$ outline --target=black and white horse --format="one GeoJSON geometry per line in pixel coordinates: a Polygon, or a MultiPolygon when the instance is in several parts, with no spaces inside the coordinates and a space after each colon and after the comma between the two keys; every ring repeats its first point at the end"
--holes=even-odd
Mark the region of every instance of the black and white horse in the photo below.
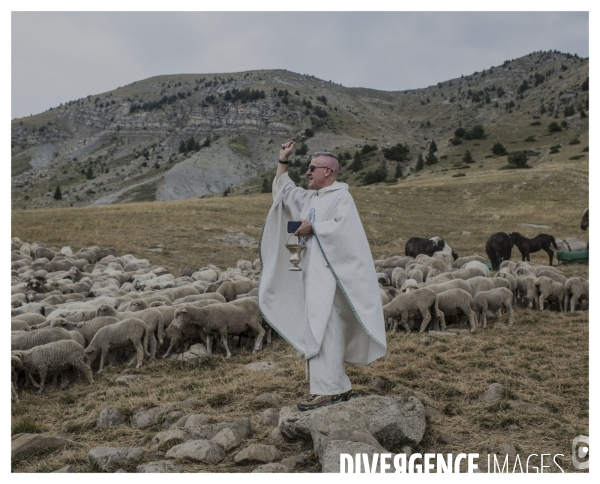
{"type": "Polygon", "coordinates": [[[415,258],[421,254],[425,254],[431,257],[435,252],[439,252],[451,255],[455,261],[459,257],[445,241],[438,237],[423,238],[421,237],[412,237],[407,242],[405,246],[405,255],[415,258]]]}

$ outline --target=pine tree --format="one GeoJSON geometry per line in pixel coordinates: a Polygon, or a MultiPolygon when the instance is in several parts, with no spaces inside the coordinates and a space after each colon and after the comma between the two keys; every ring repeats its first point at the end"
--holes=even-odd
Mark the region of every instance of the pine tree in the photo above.
{"type": "Polygon", "coordinates": [[[463,162],[469,164],[475,163],[475,161],[472,156],[469,150],[466,150],[466,151],[462,159],[463,162]]]}
{"type": "Polygon", "coordinates": [[[268,180],[265,176],[263,179],[261,194],[262,193],[269,193],[272,191],[268,180]]]}
{"type": "Polygon", "coordinates": [[[437,163],[438,161],[438,159],[433,152],[430,151],[427,155],[425,159],[425,164],[429,166],[430,166],[437,163]]]}
{"type": "Polygon", "coordinates": [[[430,153],[434,153],[438,151],[437,145],[436,144],[434,140],[432,140],[430,144],[429,151],[430,153]]]}
{"type": "Polygon", "coordinates": [[[394,176],[395,179],[398,179],[403,177],[402,169],[400,165],[401,164],[397,164],[394,176]]]}
{"type": "Polygon", "coordinates": [[[62,198],[62,194],[59,186],[58,185],[54,194],[54,199],[57,200],[61,200],[62,198]]]}
{"type": "Polygon", "coordinates": [[[186,145],[184,141],[183,140],[180,142],[179,149],[179,153],[186,153],[186,145]]]}
{"type": "Polygon", "coordinates": [[[424,160],[421,152],[419,155],[417,162],[415,166],[415,172],[421,171],[424,167],[424,160]]]}
{"type": "Polygon", "coordinates": [[[89,180],[94,178],[93,171],[92,167],[90,166],[89,166],[86,172],[86,179],[88,179],[89,180]]]}
{"type": "Polygon", "coordinates": [[[189,138],[186,147],[186,152],[193,151],[196,149],[196,142],[193,136],[189,138]]]}
{"type": "Polygon", "coordinates": [[[350,166],[350,170],[354,173],[359,171],[362,170],[363,166],[361,156],[359,152],[355,152],[353,161],[351,165],[350,166]]]}

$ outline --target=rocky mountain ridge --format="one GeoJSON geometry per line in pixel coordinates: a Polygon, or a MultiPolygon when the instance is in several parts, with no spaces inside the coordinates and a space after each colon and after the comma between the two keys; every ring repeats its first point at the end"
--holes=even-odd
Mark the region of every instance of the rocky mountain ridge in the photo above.
{"type": "MultiPolygon", "coordinates": [[[[12,206],[17,209],[59,205],[74,206],[132,201],[187,199],[218,194],[234,189],[249,193],[260,191],[262,179],[274,171],[279,144],[305,133],[310,137],[298,154],[295,164],[304,163],[309,152],[325,149],[341,153],[361,152],[366,145],[376,147],[372,153],[364,153],[362,169],[343,172],[344,180],[351,184],[363,183],[363,176],[372,167],[381,165],[389,178],[399,171],[405,176],[413,173],[419,152],[425,154],[433,139],[437,144],[440,163],[435,167],[442,170],[456,150],[466,148],[454,144],[456,128],[482,125],[492,141],[535,132],[537,159],[542,161],[552,146],[578,136],[584,144],[588,133],[588,92],[589,60],[557,52],[537,52],[495,67],[422,89],[392,92],[346,87],[310,76],[282,70],[256,71],[231,74],[189,74],[160,76],[133,83],[109,92],[72,101],[37,115],[12,121],[12,206]],[[400,145],[406,147],[406,156],[385,159],[382,149],[400,145]],[[546,127],[555,119],[568,122],[560,134],[547,133],[546,127]]],[[[477,142],[468,148],[483,157],[483,148],[477,142]]]]}

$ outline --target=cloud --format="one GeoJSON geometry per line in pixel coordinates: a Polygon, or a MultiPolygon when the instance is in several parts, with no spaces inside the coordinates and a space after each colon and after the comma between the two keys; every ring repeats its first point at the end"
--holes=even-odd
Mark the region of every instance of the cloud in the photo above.
{"type": "Polygon", "coordinates": [[[558,50],[589,57],[589,17],[587,12],[12,12],[12,117],[20,117],[42,111],[70,100],[111,90],[128,83],[161,74],[235,72],[249,70],[282,68],[350,86],[387,90],[400,90],[424,87],[490,67],[537,50],[558,50]]]}

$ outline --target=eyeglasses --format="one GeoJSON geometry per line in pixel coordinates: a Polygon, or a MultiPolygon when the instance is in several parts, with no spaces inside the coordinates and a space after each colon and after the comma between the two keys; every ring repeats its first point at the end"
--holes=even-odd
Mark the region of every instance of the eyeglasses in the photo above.
{"type": "Polygon", "coordinates": [[[315,169],[322,168],[328,168],[330,167],[318,166],[311,165],[308,167],[308,171],[312,173],[315,169]]]}

